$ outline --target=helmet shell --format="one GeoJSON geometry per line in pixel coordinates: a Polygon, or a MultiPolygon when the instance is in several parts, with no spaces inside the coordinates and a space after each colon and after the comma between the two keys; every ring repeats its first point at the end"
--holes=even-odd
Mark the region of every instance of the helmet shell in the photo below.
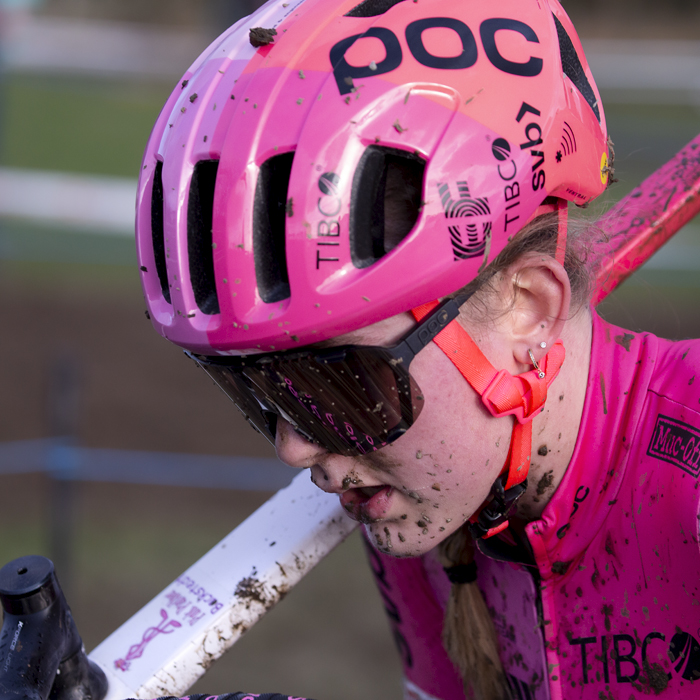
{"type": "Polygon", "coordinates": [[[398,1],[273,0],[228,30],[198,58],[165,105],[146,148],[138,190],[137,240],[144,290],[152,322],[164,337],[199,354],[235,354],[289,349],[340,335],[453,292],[471,280],[541,208],[548,196],[584,204],[606,189],[607,135],[600,99],[575,30],[556,0],[502,0],[486,3],[456,3],[451,0],[398,1]],[[423,205],[414,228],[398,246],[370,264],[357,260],[350,234],[358,211],[356,181],[368,150],[375,146],[424,160],[423,205]],[[255,230],[256,189],[267,161],[283,154],[293,154],[287,188],[281,261],[269,263],[270,248],[255,230]],[[289,287],[271,301],[260,271],[286,265],[289,287]],[[248,38],[251,27],[276,28],[275,42],[255,49],[248,38]]]}

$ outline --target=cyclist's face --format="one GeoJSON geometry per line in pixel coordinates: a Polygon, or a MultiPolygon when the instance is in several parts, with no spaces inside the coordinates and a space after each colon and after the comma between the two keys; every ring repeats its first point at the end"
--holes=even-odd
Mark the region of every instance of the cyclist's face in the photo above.
{"type": "MultiPolygon", "coordinates": [[[[371,540],[379,550],[398,556],[415,556],[430,550],[464,523],[485,499],[506,458],[512,427],[512,418],[493,418],[484,408],[479,397],[435,344],[431,343],[412,361],[410,370],[425,396],[424,408],[414,425],[400,438],[383,449],[368,455],[350,457],[333,454],[301,437],[283,420],[278,423],[276,445],[279,457],[291,466],[311,469],[311,479],[324,491],[339,494],[341,502],[351,517],[363,522],[371,540]]],[[[415,323],[409,314],[402,314],[338,339],[338,344],[388,345],[402,336],[415,323]]],[[[473,338],[492,362],[508,362],[492,333],[476,334],[472,331],[473,338]]]]}

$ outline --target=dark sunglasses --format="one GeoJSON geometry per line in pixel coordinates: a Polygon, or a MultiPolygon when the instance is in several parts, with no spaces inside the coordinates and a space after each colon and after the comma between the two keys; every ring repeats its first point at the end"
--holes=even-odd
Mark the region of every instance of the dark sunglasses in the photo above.
{"type": "Polygon", "coordinates": [[[419,416],[424,404],[423,394],[408,370],[414,357],[459,314],[459,308],[472,294],[465,294],[442,302],[396,344],[390,347],[350,345],[328,348],[232,357],[213,357],[187,353],[233,401],[253,427],[274,443],[277,419],[282,417],[302,436],[332,453],[353,456],[369,453],[394,442],[410,428],[419,416]]]}

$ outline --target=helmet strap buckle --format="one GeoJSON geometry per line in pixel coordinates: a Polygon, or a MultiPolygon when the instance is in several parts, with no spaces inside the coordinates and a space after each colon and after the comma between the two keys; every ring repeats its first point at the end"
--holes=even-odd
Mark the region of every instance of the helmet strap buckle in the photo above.
{"type": "Polygon", "coordinates": [[[506,474],[501,474],[492,485],[490,494],[492,499],[470,520],[469,527],[472,536],[476,539],[482,538],[486,539],[499,533],[508,527],[509,519],[516,510],[518,501],[527,488],[527,478],[507,489],[505,487],[506,474]]]}

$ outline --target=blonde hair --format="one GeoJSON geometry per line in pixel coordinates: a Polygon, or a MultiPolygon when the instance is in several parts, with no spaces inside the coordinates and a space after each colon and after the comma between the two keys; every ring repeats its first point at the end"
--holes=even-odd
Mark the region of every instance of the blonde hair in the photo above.
{"type": "MultiPolygon", "coordinates": [[[[477,293],[470,303],[470,317],[477,313],[477,318],[471,319],[477,321],[492,317],[493,310],[487,302],[494,278],[513,264],[523,255],[529,253],[539,253],[553,258],[556,252],[558,233],[558,214],[553,212],[538,216],[522,228],[492,262],[481,271],[478,276],[455,294],[456,295],[467,291],[477,293]]],[[[587,304],[591,296],[593,285],[593,275],[588,261],[590,249],[594,240],[602,235],[600,228],[593,222],[573,219],[569,217],[564,265],[571,286],[572,308],[577,309],[587,304]]]]}
{"type": "MultiPolygon", "coordinates": [[[[500,659],[496,632],[485,601],[474,579],[469,582],[453,583],[445,612],[442,641],[448,656],[459,672],[463,681],[465,693],[468,698],[471,691],[475,700],[512,700],[510,688],[500,659]]],[[[447,570],[474,564],[474,543],[468,529],[468,525],[464,525],[438,546],[438,555],[443,566],[447,570]]]]}

